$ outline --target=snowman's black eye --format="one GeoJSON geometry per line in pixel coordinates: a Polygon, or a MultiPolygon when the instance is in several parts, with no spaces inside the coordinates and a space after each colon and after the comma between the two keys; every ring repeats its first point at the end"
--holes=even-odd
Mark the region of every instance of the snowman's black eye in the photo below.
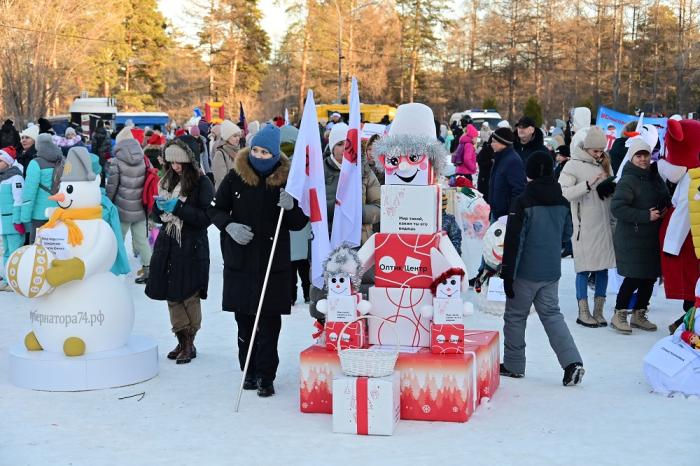
{"type": "Polygon", "coordinates": [[[447,280],[443,280],[441,283],[442,285],[446,285],[447,284],[447,280]]]}
{"type": "Polygon", "coordinates": [[[340,278],[339,281],[341,284],[344,283],[345,279],[344,278],[340,278]]]}
{"type": "Polygon", "coordinates": [[[66,188],[66,192],[69,194],[72,194],[73,190],[73,186],[72,185],[68,185],[66,188]]]}
{"type": "Polygon", "coordinates": [[[456,281],[457,280],[453,279],[450,281],[451,285],[456,285],[456,281]]]}
{"type": "Polygon", "coordinates": [[[336,283],[336,278],[332,278],[331,281],[332,283],[336,283]]]}
{"type": "Polygon", "coordinates": [[[495,235],[496,237],[500,237],[502,233],[502,230],[500,229],[496,229],[495,231],[495,235]]]}

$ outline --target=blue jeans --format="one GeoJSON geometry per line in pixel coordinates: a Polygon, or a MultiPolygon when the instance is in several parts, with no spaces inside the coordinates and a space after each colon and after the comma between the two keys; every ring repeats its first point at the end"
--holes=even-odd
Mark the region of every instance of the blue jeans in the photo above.
{"type": "Polygon", "coordinates": [[[592,272],[585,271],[577,273],[576,278],[576,294],[577,300],[587,299],[587,284],[589,275],[593,273],[595,282],[595,297],[605,297],[608,283],[608,269],[592,272]]]}

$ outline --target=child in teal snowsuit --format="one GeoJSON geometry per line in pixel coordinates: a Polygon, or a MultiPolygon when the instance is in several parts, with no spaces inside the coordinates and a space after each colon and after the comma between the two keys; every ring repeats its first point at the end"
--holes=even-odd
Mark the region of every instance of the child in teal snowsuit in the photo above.
{"type": "MultiPolygon", "coordinates": [[[[0,232],[4,251],[0,275],[4,274],[5,266],[11,254],[24,244],[25,227],[20,220],[22,201],[22,192],[24,184],[21,167],[15,163],[15,149],[9,147],[0,150],[0,232]]],[[[0,290],[5,291],[10,289],[5,281],[0,281],[0,290]]]]}

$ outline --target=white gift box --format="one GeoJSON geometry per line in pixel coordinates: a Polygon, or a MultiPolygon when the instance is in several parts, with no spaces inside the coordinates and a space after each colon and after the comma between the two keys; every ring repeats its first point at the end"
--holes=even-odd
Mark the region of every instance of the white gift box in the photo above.
{"type": "Polygon", "coordinates": [[[332,418],[333,432],[363,435],[392,435],[400,417],[400,374],[396,370],[392,375],[378,378],[360,377],[337,377],[333,379],[333,411],[332,418]]]}
{"type": "Polygon", "coordinates": [[[327,299],[328,309],[327,320],[333,322],[351,322],[357,319],[357,314],[356,307],[358,300],[355,295],[349,296],[329,295],[327,299]]]}
{"type": "Polygon", "coordinates": [[[429,289],[406,288],[391,288],[369,287],[369,300],[372,305],[371,314],[384,319],[389,322],[381,322],[376,319],[369,319],[369,344],[386,345],[396,345],[396,338],[394,329],[399,333],[399,345],[425,347],[430,347],[430,319],[423,318],[420,311],[422,307],[431,305],[433,299],[429,289]]]}
{"type": "Polygon", "coordinates": [[[452,325],[460,325],[464,324],[464,304],[460,296],[455,298],[433,298],[433,323],[439,325],[447,324],[452,325]]]}
{"type": "Polygon", "coordinates": [[[441,199],[440,187],[436,185],[420,186],[404,186],[387,184],[381,187],[381,209],[380,228],[382,233],[399,233],[432,234],[441,230],[441,199]]]}

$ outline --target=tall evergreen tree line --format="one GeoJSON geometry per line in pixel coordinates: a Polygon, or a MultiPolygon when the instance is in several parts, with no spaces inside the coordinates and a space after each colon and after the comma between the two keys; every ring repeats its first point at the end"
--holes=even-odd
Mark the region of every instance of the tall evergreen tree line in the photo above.
{"type": "Polygon", "coordinates": [[[222,100],[234,118],[240,100],[252,118],[266,118],[287,108],[295,118],[308,88],[314,88],[317,102],[330,102],[347,95],[351,75],[360,79],[362,101],[394,104],[415,100],[430,104],[441,118],[470,107],[496,107],[505,118],[516,119],[529,99],[539,102],[547,119],[563,116],[572,105],[611,106],[622,111],[681,112],[697,111],[700,104],[700,0],[470,0],[457,7],[443,0],[288,0],[285,20],[288,28],[276,50],[261,25],[262,16],[256,0],[191,0],[180,14],[197,34],[188,41],[158,12],[156,0],[104,0],[95,3],[78,0],[0,0],[5,45],[0,51],[0,107],[5,115],[31,121],[42,115],[65,113],[72,99],[85,89],[92,95],[116,96],[122,110],[164,110],[179,118],[186,118],[194,107],[210,99],[222,100]]]}

